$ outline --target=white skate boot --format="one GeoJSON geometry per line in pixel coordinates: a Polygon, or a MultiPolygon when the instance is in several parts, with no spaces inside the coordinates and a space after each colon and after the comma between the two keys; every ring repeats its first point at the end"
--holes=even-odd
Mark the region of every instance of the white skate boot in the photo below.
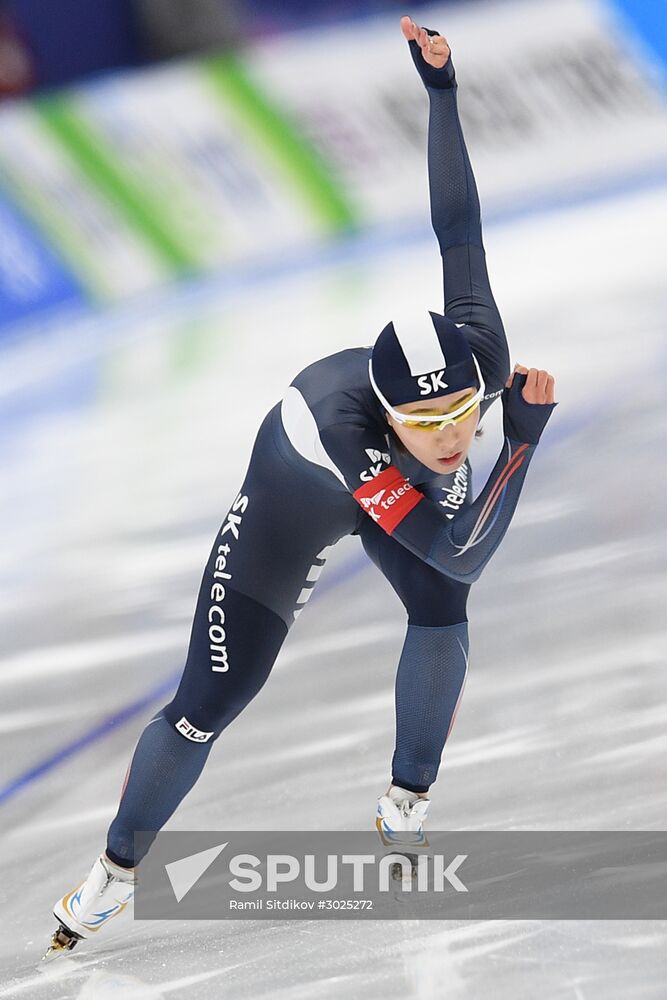
{"type": "Polygon", "coordinates": [[[53,935],[50,946],[43,959],[50,959],[61,953],[72,950],[78,941],[97,931],[122,912],[133,897],[136,880],[134,869],[121,868],[113,863],[104,854],[96,859],[87,878],[78,886],[69,892],[55,904],[53,912],[60,925],[53,935]]]}
{"type": "Polygon", "coordinates": [[[428,841],[423,827],[423,823],[427,815],[430,799],[421,797],[417,793],[392,784],[387,793],[378,799],[376,826],[382,842],[386,846],[428,846],[428,841]]]}

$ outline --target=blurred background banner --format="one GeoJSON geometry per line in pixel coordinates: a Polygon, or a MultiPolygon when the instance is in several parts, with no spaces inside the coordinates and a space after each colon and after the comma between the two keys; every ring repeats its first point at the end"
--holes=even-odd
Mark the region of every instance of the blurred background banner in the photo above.
{"type": "Polygon", "coordinates": [[[27,317],[65,305],[83,301],[84,295],[82,288],[74,274],[50,245],[48,240],[31,219],[0,194],[0,306],[3,325],[0,325],[0,338],[7,325],[27,317]]]}
{"type": "MultiPolygon", "coordinates": [[[[224,51],[108,75],[59,90],[47,89],[0,107],[0,189],[3,241],[0,294],[0,329],[25,335],[34,316],[41,327],[79,309],[109,305],[178,281],[237,271],[244,266],[312,255],[314,248],[360,235],[378,240],[420,236],[428,225],[425,174],[425,95],[413,85],[413,67],[402,54],[395,14],[370,19],[245,39],[242,52],[224,51]]],[[[424,24],[446,24],[457,53],[461,113],[487,217],[594,197],[667,172],[667,106],[659,69],[648,57],[640,31],[620,31],[616,8],[585,0],[510,1],[436,6],[419,10],[424,24]]],[[[105,57],[92,45],[77,72],[140,59],[132,25],[171,10],[173,27],[185,18],[179,3],[85,7],[106,42],[105,57]],[[115,18],[115,33],[107,34],[104,25],[115,18]],[[122,36],[127,47],[112,44],[122,36]]],[[[198,13],[205,22],[210,7],[218,12],[206,42],[194,16],[186,49],[227,48],[238,39],[239,11],[208,0],[198,13]]],[[[78,22],[74,0],[41,19],[26,1],[6,7],[54,40],[47,28],[78,22]]],[[[43,68],[35,77],[53,83],[68,75],[48,60],[33,38],[34,57],[43,68]]],[[[75,35],[59,51],[78,53],[75,35]]],[[[159,53],[174,55],[165,42],[159,53]]]]}

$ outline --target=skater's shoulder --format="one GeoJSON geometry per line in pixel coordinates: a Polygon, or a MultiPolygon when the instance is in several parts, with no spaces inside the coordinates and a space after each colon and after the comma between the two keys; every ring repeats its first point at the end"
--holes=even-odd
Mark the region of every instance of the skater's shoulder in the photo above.
{"type": "Polygon", "coordinates": [[[367,373],[368,361],[372,353],[372,346],[348,348],[316,359],[299,372],[296,378],[309,374],[317,372],[332,374],[340,373],[341,375],[348,376],[354,375],[357,371],[367,373]]]}
{"type": "Polygon", "coordinates": [[[303,413],[305,419],[314,418],[319,428],[348,423],[367,423],[377,419],[378,404],[370,384],[368,366],[372,351],[370,347],[349,348],[315,360],[294,377],[284,397],[282,407],[284,420],[286,410],[303,413]]]}
{"type": "Polygon", "coordinates": [[[300,371],[292,381],[291,386],[295,387],[307,397],[313,394],[316,398],[336,392],[345,393],[366,392],[369,386],[368,364],[372,351],[372,347],[358,347],[345,349],[317,359],[300,371]]]}

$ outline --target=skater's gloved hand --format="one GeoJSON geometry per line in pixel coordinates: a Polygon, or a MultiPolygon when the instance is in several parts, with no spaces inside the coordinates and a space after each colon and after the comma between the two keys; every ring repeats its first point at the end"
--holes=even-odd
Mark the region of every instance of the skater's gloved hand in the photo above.
{"type": "Polygon", "coordinates": [[[558,404],[554,402],[554,377],[546,371],[533,368],[527,369],[520,365],[516,365],[508,379],[502,395],[503,411],[503,424],[505,436],[517,442],[536,445],[553,410],[558,404]]]}
{"type": "Polygon", "coordinates": [[[405,38],[409,43],[413,60],[422,80],[427,87],[438,89],[449,89],[456,85],[454,68],[451,59],[451,52],[447,39],[431,29],[420,27],[408,16],[403,16],[401,20],[401,29],[405,38]]]}

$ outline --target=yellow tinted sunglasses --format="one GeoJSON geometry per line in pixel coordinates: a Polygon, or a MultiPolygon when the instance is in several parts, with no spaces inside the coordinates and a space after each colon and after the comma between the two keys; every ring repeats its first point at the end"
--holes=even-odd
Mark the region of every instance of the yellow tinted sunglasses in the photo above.
{"type": "Polygon", "coordinates": [[[431,431],[443,429],[448,424],[457,424],[469,418],[479,406],[479,401],[476,393],[472,393],[458,402],[456,408],[451,412],[456,415],[444,414],[436,410],[420,412],[418,419],[410,416],[400,422],[407,428],[431,431]],[[440,416],[440,422],[432,418],[440,416]]]}
{"type": "Polygon", "coordinates": [[[414,417],[396,410],[388,402],[380,390],[375,381],[372,370],[372,361],[369,359],[369,376],[371,384],[377,396],[387,411],[396,421],[409,428],[427,431],[441,430],[449,424],[456,424],[469,418],[477,408],[484,397],[485,385],[476,357],[473,353],[473,357],[479,384],[479,388],[461,400],[446,414],[433,410],[427,411],[414,417]]]}

